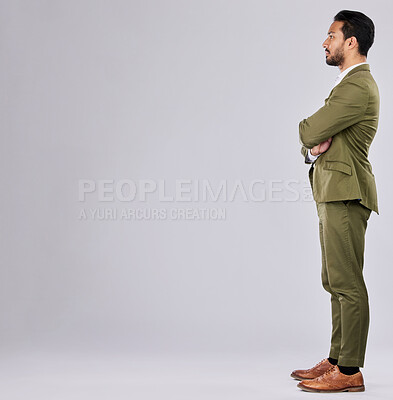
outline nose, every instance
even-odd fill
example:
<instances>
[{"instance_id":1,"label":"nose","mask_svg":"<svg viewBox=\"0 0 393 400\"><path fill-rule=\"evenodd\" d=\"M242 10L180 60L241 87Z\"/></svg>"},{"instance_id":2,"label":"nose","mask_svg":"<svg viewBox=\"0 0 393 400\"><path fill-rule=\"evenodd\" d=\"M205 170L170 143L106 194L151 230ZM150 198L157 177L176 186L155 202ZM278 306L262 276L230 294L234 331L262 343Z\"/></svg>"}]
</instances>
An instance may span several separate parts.
<instances>
[{"instance_id":1,"label":"nose","mask_svg":"<svg viewBox=\"0 0 393 400\"><path fill-rule=\"evenodd\" d=\"M323 42L322 47L326 49L327 47L327 39Z\"/></svg>"}]
</instances>

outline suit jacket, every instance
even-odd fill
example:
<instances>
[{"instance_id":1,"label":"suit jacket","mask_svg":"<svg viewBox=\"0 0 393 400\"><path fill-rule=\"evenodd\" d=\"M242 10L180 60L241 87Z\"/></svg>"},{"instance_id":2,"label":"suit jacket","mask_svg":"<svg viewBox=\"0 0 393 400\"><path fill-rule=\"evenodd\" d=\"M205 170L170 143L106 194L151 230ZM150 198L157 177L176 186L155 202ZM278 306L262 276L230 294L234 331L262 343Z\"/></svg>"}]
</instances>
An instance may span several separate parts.
<instances>
[{"instance_id":1,"label":"suit jacket","mask_svg":"<svg viewBox=\"0 0 393 400\"><path fill-rule=\"evenodd\" d=\"M377 130L379 114L379 93L377 85L372 76L368 63L351 69L339 84L334 87L325 101L325 105L310 117L301 121L299 125L299 133L302 146L302 153L306 158L307 150L333 136L332 143L327 151L319 156L310 168L309 176L315 202L325 202L356 199L360 199L361 204L378 213L377 194L375 180L368 157L369 148Z\"/></svg>"}]
</instances>

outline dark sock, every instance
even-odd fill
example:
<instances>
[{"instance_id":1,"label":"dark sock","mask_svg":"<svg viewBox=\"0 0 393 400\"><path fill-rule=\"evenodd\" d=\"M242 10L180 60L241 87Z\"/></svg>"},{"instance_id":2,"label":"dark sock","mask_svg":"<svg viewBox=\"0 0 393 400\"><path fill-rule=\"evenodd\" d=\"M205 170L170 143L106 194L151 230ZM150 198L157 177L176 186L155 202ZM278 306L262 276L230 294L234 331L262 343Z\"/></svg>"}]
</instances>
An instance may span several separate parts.
<instances>
[{"instance_id":1,"label":"dark sock","mask_svg":"<svg viewBox=\"0 0 393 400\"><path fill-rule=\"evenodd\" d=\"M346 375L352 375L357 373L358 371L359 373L359 367L352 367L340 366L338 365L340 372Z\"/></svg>"},{"instance_id":2,"label":"dark sock","mask_svg":"<svg viewBox=\"0 0 393 400\"><path fill-rule=\"evenodd\" d=\"M337 365L338 361L337 359L331 358L329 356L328 361L333 365Z\"/></svg>"}]
</instances>

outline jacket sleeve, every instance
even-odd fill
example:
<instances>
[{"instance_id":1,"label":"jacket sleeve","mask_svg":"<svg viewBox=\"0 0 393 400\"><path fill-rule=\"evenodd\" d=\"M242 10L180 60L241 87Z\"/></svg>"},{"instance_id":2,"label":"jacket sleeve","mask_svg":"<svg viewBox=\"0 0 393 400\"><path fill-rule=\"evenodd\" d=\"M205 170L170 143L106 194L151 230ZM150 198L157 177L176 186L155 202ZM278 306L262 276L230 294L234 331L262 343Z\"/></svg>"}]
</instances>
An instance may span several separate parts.
<instances>
[{"instance_id":1,"label":"jacket sleeve","mask_svg":"<svg viewBox=\"0 0 393 400\"><path fill-rule=\"evenodd\" d=\"M340 132L346 128L355 124L362 120L368 105L369 94L367 86L358 83L350 80L345 80L335 87L330 97L325 101L325 105L310 117L299 122L299 133L301 144L307 148L311 148L317 145Z\"/></svg>"},{"instance_id":2,"label":"jacket sleeve","mask_svg":"<svg viewBox=\"0 0 393 400\"><path fill-rule=\"evenodd\" d=\"M305 159L305 163L310 164L312 164L312 161L309 160L308 155L308 149L304 146L302 146L301 151L301 152Z\"/></svg>"}]
</instances>

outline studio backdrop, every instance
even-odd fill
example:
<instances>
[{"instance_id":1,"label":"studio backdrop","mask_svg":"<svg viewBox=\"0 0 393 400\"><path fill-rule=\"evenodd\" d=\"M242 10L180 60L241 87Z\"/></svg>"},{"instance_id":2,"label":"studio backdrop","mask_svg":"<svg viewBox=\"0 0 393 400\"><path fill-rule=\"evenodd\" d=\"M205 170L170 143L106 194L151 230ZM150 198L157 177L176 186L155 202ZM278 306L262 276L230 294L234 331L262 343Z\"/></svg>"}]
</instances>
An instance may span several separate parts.
<instances>
[{"instance_id":1,"label":"studio backdrop","mask_svg":"<svg viewBox=\"0 0 393 400\"><path fill-rule=\"evenodd\" d=\"M322 45L334 16L340 9L359 9L374 20L377 36L367 58L381 95L380 125L369 155L378 187L380 215L371 215L366 240L365 275L369 290L371 313L369 352L390 351L393 323L389 315L393 297L390 285L393 275L390 261L392 208L391 167L393 90L391 42L393 4L389 1L312 1L190 0L34 1L2 0L0 8L1 199L0 340L2 354L31 351L89 351L149 353L228 352L279 355L309 346L317 351L328 350L330 323L330 302L320 283L320 257L317 216L308 181L308 167L300 153L298 123L322 106L340 70L326 65ZM300 318L304 310L313 318Z\"/></svg>"}]
</instances>

